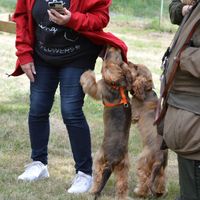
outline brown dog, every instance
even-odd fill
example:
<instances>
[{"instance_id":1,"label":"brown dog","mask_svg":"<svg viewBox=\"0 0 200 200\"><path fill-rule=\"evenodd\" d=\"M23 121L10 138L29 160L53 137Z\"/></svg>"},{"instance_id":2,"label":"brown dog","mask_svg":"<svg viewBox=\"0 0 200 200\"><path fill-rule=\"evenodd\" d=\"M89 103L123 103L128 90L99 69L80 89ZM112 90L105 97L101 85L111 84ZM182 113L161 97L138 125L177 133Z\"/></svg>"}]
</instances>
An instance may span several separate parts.
<instances>
[{"instance_id":1,"label":"brown dog","mask_svg":"<svg viewBox=\"0 0 200 200\"><path fill-rule=\"evenodd\" d=\"M95 196L95 199L97 199L104 187L112 172L114 172L116 179L116 193L117 199L125 200L127 196L128 192L128 173L129 169L128 148L128 141L131 122L131 107L129 101L127 89L131 86L132 82L131 75L130 77L131 72L126 64L122 61L121 54L120 50L113 47L108 47L104 61L102 69L102 79L97 82L96 81L94 73L91 71L86 71L81 77L80 81L83 88L84 92L88 94L95 99L102 99L104 106L104 112L103 116L104 120L104 137L103 142L95 158L94 167L94 181L91 193L92 192Z\"/></svg>"},{"instance_id":2,"label":"brown dog","mask_svg":"<svg viewBox=\"0 0 200 200\"><path fill-rule=\"evenodd\" d=\"M158 99L156 93L152 90L153 84L151 73L148 68L142 65L135 65L131 63L128 64L135 68L138 73L137 77L133 84L133 95L131 105L132 103L132 122L137 124L139 131L143 144L143 149L137 161L136 168L136 173L138 177L138 183L134 191L137 196L142 197L146 197L150 195L153 195L157 197L161 196L166 193L166 182L165 169L167 165L167 160L168 154L167 150L160 150L161 145L162 141L162 137L157 134L157 129L154 125L155 111L157 104Z\"/></svg>"}]
</instances>

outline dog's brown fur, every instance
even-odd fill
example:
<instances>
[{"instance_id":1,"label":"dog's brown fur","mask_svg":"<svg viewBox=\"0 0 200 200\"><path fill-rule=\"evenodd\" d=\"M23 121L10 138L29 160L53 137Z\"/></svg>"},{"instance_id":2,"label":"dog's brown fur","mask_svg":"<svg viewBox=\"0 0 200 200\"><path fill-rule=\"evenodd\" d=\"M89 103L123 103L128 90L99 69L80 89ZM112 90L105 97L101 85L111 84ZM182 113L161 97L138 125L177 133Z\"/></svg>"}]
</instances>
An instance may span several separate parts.
<instances>
[{"instance_id":1,"label":"dog's brown fur","mask_svg":"<svg viewBox=\"0 0 200 200\"><path fill-rule=\"evenodd\" d=\"M131 62L128 62L129 69L132 71L132 85L130 90L134 97L135 97L138 99L143 100L145 99L146 91L147 91L151 90L154 86L153 84L152 75L148 68L145 66L141 64L135 64Z\"/></svg>"},{"instance_id":2,"label":"dog's brown fur","mask_svg":"<svg viewBox=\"0 0 200 200\"><path fill-rule=\"evenodd\" d=\"M149 195L153 195L157 197L161 196L166 193L166 180L165 169L167 165L167 157L168 153L167 150L160 150L162 140L161 136L157 134L157 129L154 125L155 111L157 104L158 99L156 93L152 90L153 84L152 77L150 72L148 68L142 65L135 65L136 71L138 71L138 76L134 82L132 102L132 122L137 124L139 131L143 144L143 149L138 159L136 167L136 173L138 177L138 183L134 191L137 196L142 197L148 197Z\"/></svg>"},{"instance_id":3,"label":"dog's brown fur","mask_svg":"<svg viewBox=\"0 0 200 200\"><path fill-rule=\"evenodd\" d=\"M128 148L128 141L131 122L131 108L129 102L127 106L121 105L110 107L104 106L104 112L103 116L104 120L104 135L103 142L95 158L94 167L94 180L92 190L91 192L95 195L95 199L97 199L105 185L110 176L113 171L116 177L116 193L117 199L125 200L127 196L128 192L128 173L129 169ZM132 84L132 77L130 76L131 72L126 64L122 61L121 54L120 50L113 47L108 47L102 70L102 77L104 78L96 82L94 73L90 71L85 72L81 77L80 81L82 85L84 92L88 94L95 99L102 99L104 103L109 103L116 104L120 102L121 98L120 91L115 88L117 87L124 87L126 91ZM127 91L125 93L128 99ZM116 86L115 87L114 89L112 85Z\"/></svg>"}]
</instances>

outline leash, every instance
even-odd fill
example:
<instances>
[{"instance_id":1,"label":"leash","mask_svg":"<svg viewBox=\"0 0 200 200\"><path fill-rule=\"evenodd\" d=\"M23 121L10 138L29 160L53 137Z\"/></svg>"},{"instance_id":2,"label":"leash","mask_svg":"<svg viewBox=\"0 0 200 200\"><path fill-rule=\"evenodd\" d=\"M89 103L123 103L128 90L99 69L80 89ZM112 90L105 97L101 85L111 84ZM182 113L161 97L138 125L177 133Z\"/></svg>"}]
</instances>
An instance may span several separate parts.
<instances>
[{"instance_id":1,"label":"leash","mask_svg":"<svg viewBox=\"0 0 200 200\"><path fill-rule=\"evenodd\" d=\"M125 105L123 106L127 108L129 106L127 96L126 98L124 87L119 87L119 88L115 86L112 87L115 89L119 89L120 95L121 95L121 99L119 103L113 104L115 103L106 103L103 101L104 106L107 107L113 107L121 105Z\"/></svg>"}]
</instances>

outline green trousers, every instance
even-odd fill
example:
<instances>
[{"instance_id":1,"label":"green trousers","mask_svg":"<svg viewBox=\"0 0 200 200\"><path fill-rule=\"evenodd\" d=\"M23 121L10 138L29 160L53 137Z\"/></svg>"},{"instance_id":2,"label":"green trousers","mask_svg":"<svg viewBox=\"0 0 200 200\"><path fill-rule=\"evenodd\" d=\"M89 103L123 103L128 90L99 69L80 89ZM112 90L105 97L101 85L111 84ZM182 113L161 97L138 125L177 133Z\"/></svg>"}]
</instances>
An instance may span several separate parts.
<instances>
[{"instance_id":1,"label":"green trousers","mask_svg":"<svg viewBox=\"0 0 200 200\"><path fill-rule=\"evenodd\" d=\"M178 154L178 159L179 175L180 193L180 200L200 200L200 161L192 160L187 159L179 155Z\"/></svg>"}]
</instances>

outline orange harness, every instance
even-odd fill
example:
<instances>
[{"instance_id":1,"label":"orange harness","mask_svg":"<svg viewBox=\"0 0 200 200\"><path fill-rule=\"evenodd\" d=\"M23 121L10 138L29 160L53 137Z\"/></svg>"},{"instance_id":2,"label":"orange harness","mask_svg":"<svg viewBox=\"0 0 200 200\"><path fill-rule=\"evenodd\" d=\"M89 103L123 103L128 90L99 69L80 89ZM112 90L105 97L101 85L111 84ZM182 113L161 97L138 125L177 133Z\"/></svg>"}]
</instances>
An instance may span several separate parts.
<instances>
[{"instance_id":1,"label":"orange harness","mask_svg":"<svg viewBox=\"0 0 200 200\"><path fill-rule=\"evenodd\" d=\"M120 102L115 104L113 103L107 103L103 102L104 106L107 107L113 107L118 106L122 104L125 106L123 107L128 107L128 100L125 94L124 89L123 87L118 87L120 88L113 86L114 89L119 89L121 97L121 101Z\"/></svg>"}]
</instances>

